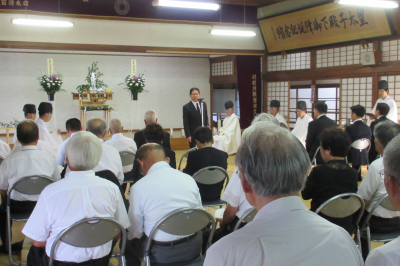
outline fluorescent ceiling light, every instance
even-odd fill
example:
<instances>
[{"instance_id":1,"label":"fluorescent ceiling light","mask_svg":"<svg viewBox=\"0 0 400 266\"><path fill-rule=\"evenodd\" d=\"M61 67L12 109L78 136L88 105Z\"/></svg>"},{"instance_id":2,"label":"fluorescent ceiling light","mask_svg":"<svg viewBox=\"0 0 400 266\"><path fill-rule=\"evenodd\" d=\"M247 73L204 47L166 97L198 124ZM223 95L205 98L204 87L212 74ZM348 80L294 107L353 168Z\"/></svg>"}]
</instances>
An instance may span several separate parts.
<instances>
[{"instance_id":1,"label":"fluorescent ceiling light","mask_svg":"<svg viewBox=\"0 0 400 266\"><path fill-rule=\"evenodd\" d=\"M210 30L210 34L215 35L235 36L245 36L249 37L256 36L256 33L252 31L238 30L222 30L212 29L214 30Z\"/></svg>"},{"instance_id":2,"label":"fluorescent ceiling light","mask_svg":"<svg viewBox=\"0 0 400 266\"><path fill-rule=\"evenodd\" d=\"M11 23L12 22L14 24L23 25L36 26L55 27L73 27L73 23L72 22L64 21L43 20L30 19L12 19Z\"/></svg>"},{"instance_id":3,"label":"fluorescent ceiling light","mask_svg":"<svg viewBox=\"0 0 400 266\"><path fill-rule=\"evenodd\" d=\"M370 0L339 0L339 4L353 5L362 6L376 7L389 8L398 8L398 3L394 1L388 1Z\"/></svg>"},{"instance_id":4,"label":"fluorescent ceiling light","mask_svg":"<svg viewBox=\"0 0 400 266\"><path fill-rule=\"evenodd\" d=\"M211 3L191 2L183 1L163 0L159 0L158 2L158 6L164 6L173 7L186 8L203 9L214 10L218 10L220 7L220 5Z\"/></svg>"}]
</instances>

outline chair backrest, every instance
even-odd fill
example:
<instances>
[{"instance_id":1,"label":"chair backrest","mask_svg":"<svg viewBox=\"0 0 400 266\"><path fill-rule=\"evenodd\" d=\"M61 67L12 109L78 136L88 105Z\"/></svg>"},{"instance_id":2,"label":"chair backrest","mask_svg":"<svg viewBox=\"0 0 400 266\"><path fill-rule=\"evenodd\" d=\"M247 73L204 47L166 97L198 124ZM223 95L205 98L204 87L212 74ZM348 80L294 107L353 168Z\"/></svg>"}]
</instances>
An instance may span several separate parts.
<instances>
[{"instance_id":1,"label":"chair backrest","mask_svg":"<svg viewBox=\"0 0 400 266\"><path fill-rule=\"evenodd\" d=\"M229 178L229 176L226 170L220 167L216 166L210 166L201 169L195 173L194 172L193 178L195 181L201 184L210 185L218 183L226 179L228 184Z\"/></svg>"},{"instance_id":2,"label":"chair backrest","mask_svg":"<svg viewBox=\"0 0 400 266\"><path fill-rule=\"evenodd\" d=\"M135 154L131 152L121 152L119 153L121 158L122 164L124 166L132 165L134 162L135 158Z\"/></svg>"},{"instance_id":3,"label":"chair backrest","mask_svg":"<svg viewBox=\"0 0 400 266\"><path fill-rule=\"evenodd\" d=\"M197 147L194 147L190 149L185 152L182 156L179 163L178 170L179 170L181 169L181 165L184 158L185 158L187 159L189 152L197 150Z\"/></svg>"},{"instance_id":4,"label":"chair backrest","mask_svg":"<svg viewBox=\"0 0 400 266\"><path fill-rule=\"evenodd\" d=\"M365 207L364 200L358 195L354 193L344 193L333 197L323 203L315 212L317 214L320 212L327 216L335 218L343 218L353 214L360 209L355 225L358 224L364 211Z\"/></svg>"},{"instance_id":5,"label":"chair backrest","mask_svg":"<svg viewBox=\"0 0 400 266\"><path fill-rule=\"evenodd\" d=\"M61 241L65 243L75 247L88 248L96 247L104 244L110 241L114 238L119 234L122 233L121 244L121 253L120 260L124 258L124 254L126 242L126 232L122 225L114 219L110 218L93 217L81 220L63 230L56 238L53 243L51 249L49 264L50 266L53 264L54 258L55 249L59 241Z\"/></svg>"},{"instance_id":6,"label":"chair backrest","mask_svg":"<svg viewBox=\"0 0 400 266\"><path fill-rule=\"evenodd\" d=\"M7 204L9 207L10 196L12 191L14 190L20 193L28 195L39 195L46 186L54 182L53 181L50 176L40 175L33 175L31 176L27 176L23 177L13 184L10 189L8 195L7 200Z\"/></svg>"},{"instance_id":7,"label":"chair backrest","mask_svg":"<svg viewBox=\"0 0 400 266\"><path fill-rule=\"evenodd\" d=\"M361 229L365 229L373 213L378 206L380 206L391 211L397 211L393 206L390 201L388 194L384 194L374 205L369 213L361 227Z\"/></svg>"},{"instance_id":8,"label":"chair backrest","mask_svg":"<svg viewBox=\"0 0 400 266\"><path fill-rule=\"evenodd\" d=\"M362 150L367 149L368 149L367 151L368 153L371 145L371 144L369 139L363 138L364 139L359 139L353 142L351 145L352 148L357 149L361 152Z\"/></svg>"},{"instance_id":9,"label":"chair backrest","mask_svg":"<svg viewBox=\"0 0 400 266\"><path fill-rule=\"evenodd\" d=\"M320 147L318 147L313 157L312 163L316 166L317 165L316 158L318 153L320 149Z\"/></svg>"},{"instance_id":10,"label":"chair backrest","mask_svg":"<svg viewBox=\"0 0 400 266\"><path fill-rule=\"evenodd\" d=\"M204 228L210 223L212 224L210 235L207 244L207 248L211 245L211 241L215 230L215 221L213 216L207 211L202 208L182 208L172 212L168 214L157 222L150 233L146 244L145 251L145 259L148 265L150 265L149 256L151 242L154 237L155 233L158 229L170 234L177 235L191 235L198 232Z\"/></svg>"},{"instance_id":11,"label":"chair backrest","mask_svg":"<svg viewBox=\"0 0 400 266\"><path fill-rule=\"evenodd\" d=\"M238 221L235 226L233 230L234 231L238 230L238 227L239 229L241 223L244 222L248 223L252 221L254 221L253 220L257 213L257 209L254 207L246 211Z\"/></svg>"}]
</instances>

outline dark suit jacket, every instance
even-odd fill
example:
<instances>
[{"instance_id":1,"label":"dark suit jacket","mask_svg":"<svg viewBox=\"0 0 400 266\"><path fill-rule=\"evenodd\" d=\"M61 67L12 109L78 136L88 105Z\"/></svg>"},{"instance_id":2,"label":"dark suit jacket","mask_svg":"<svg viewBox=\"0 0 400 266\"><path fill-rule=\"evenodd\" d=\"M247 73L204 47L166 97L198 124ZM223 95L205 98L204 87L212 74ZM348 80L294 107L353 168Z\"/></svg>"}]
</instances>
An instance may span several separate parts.
<instances>
[{"instance_id":1,"label":"dark suit jacket","mask_svg":"<svg viewBox=\"0 0 400 266\"><path fill-rule=\"evenodd\" d=\"M143 145L146 143L146 138L145 140L143 132L142 130L137 132L134 135L134 140L137 146L137 150L138 149ZM170 133L166 132L165 133L164 138L162 144L165 148L170 149L171 149L170 142Z\"/></svg>"},{"instance_id":2,"label":"dark suit jacket","mask_svg":"<svg viewBox=\"0 0 400 266\"><path fill-rule=\"evenodd\" d=\"M187 163L185 169L183 169L183 172L192 176L195 173L201 169L210 166L218 166L226 170L227 168L227 164L228 154L215 148L211 147L205 147L188 153ZM213 185L206 185L197 183L199 188L201 197L203 201L209 201L213 200L220 199L221 193L223 187L224 181L223 181Z\"/></svg>"},{"instance_id":3,"label":"dark suit jacket","mask_svg":"<svg viewBox=\"0 0 400 266\"><path fill-rule=\"evenodd\" d=\"M385 121L389 119L385 116L381 116L381 117L372 122L370 126L372 134L371 143L371 147L369 153L369 163L371 163L377 158L378 154L378 153L375 148L374 137L373 135L375 126L379 123Z\"/></svg>"},{"instance_id":4,"label":"dark suit jacket","mask_svg":"<svg viewBox=\"0 0 400 266\"><path fill-rule=\"evenodd\" d=\"M353 142L359 139L366 138L370 140L371 141L372 134L371 129L371 128L362 121L357 121L352 124L347 127L346 126L345 132L348 133L351 138L352 142ZM367 150L369 149L362 150L362 152L356 149L352 148L350 148L348 156L348 161L357 166L362 165L368 165L368 155Z\"/></svg>"},{"instance_id":5,"label":"dark suit jacket","mask_svg":"<svg viewBox=\"0 0 400 266\"><path fill-rule=\"evenodd\" d=\"M183 122L185 134L186 137L191 137L197 128L202 126L202 122L201 115L196 109L191 101L190 102L184 105L183 108ZM203 109L204 126L209 126L208 116L207 111L207 106L205 102L203 102L203 106L204 110Z\"/></svg>"},{"instance_id":6,"label":"dark suit jacket","mask_svg":"<svg viewBox=\"0 0 400 266\"><path fill-rule=\"evenodd\" d=\"M319 134L324 130L328 128L335 127L337 126L336 122L324 115L310 122L308 126L308 131L306 141L306 149L309 155L311 161L316 151L320 145ZM320 154L319 152L316 158L317 160L317 164L324 164L324 162Z\"/></svg>"},{"instance_id":7,"label":"dark suit jacket","mask_svg":"<svg viewBox=\"0 0 400 266\"><path fill-rule=\"evenodd\" d=\"M143 177L143 176L140 169L140 165L138 161L137 160L137 155L136 153L135 159L133 163L133 168L131 172L134 183L135 183ZM175 152L171 150L164 147L163 146L166 156L166 157L170 158L170 162L169 164L172 168L176 169L176 163Z\"/></svg>"}]
</instances>

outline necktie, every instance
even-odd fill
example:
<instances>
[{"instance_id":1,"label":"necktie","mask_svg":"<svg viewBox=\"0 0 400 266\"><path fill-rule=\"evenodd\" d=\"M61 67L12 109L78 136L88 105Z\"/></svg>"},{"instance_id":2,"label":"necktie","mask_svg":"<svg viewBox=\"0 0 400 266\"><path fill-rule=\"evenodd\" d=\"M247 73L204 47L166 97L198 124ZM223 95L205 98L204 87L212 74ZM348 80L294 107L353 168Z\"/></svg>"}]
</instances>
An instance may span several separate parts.
<instances>
[{"instance_id":1,"label":"necktie","mask_svg":"<svg viewBox=\"0 0 400 266\"><path fill-rule=\"evenodd\" d=\"M201 114L199 106L199 103L196 103L197 107L197 112L198 110L199 114Z\"/></svg>"}]
</instances>

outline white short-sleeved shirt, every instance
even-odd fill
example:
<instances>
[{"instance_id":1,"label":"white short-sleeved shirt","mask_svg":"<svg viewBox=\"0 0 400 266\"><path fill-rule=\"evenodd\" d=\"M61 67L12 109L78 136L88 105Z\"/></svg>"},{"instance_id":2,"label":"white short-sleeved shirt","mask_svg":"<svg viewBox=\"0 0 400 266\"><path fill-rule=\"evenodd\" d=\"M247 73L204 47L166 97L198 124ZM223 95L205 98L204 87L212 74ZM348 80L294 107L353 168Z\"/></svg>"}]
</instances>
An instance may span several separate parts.
<instances>
[{"instance_id":1,"label":"white short-sleeved shirt","mask_svg":"<svg viewBox=\"0 0 400 266\"><path fill-rule=\"evenodd\" d=\"M101 217L113 218L117 221L125 228L129 228L129 221L120 191L116 185L109 181L96 176L93 171L71 171L65 174L65 178L46 187L41 194L36 206L28 221L22 231L23 234L36 241L46 241L46 255L50 255L51 247L55 239L61 231L84 218ZM109 254L111 247L111 241L101 246L92 248L84 248L74 247L61 242L56 248L55 253L55 260L71 262L83 262L88 260L101 258Z\"/></svg>"},{"instance_id":2,"label":"white short-sleeved shirt","mask_svg":"<svg viewBox=\"0 0 400 266\"><path fill-rule=\"evenodd\" d=\"M275 116L275 118L279 121L277 122L282 123L286 125L287 127L287 122L285 118L278 112Z\"/></svg>"},{"instance_id":3,"label":"white short-sleeved shirt","mask_svg":"<svg viewBox=\"0 0 400 266\"><path fill-rule=\"evenodd\" d=\"M238 168L239 167L236 167L232 176L221 198L223 200L233 207L238 207L238 212L237 210L236 217L241 218L245 212L246 211L252 207L245 197L245 194L242 188L239 175L237 174Z\"/></svg>"},{"instance_id":4,"label":"white short-sleeved shirt","mask_svg":"<svg viewBox=\"0 0 400 266\"><path fill-rule=\"evenodd\" d=\"M50 132L49 128L46 123L42 119L38 118L36 121L37 124L39 129L39 138L40 140L48 142L52 148L54 156L56 157L58 153L58 149L60 145L53 137Z\"/></svg>"},{"instance_id":5,"label":"white short-sleeved shirt","mask_svg":"<svg viewBox=\"0 0 400 266\"><path fill-rule=\"evenodd\" d=\"M384 169L383 164L383 157L381 157L372 162L367 173L364 178L359 187L357 193L364 199L370 201L366 209L369 213L373 207L383 195L388 194L386 189L382 178L380 177L379 172ZM373 215L378 216L384 218L391 218L395 217L400 216L400 211L391 211L382 207L383 206L378 206L373 213Z\"/></svg>"},{"instance_id":6,"label":"white short-sleeved shirt","mask_svg":"<svg viewBox=\"0 0 400 266\"><path fill-rule=\"evenodd\" d=\"M120 184L122 185L124 178L122 163L121 158L117 149L111 146L104 143L103 139L98 138L102 144L102 155L99 164L92 171L96 172L104 170L109 170L114 173L117 178L118 179Z\"/></svg>"},{"instance_id":7,"label":"white short-sleeved shirt","mask_svg":"<svg viewBox=\"0 0 400 266\"><path fill-rule=\"evenodd\" d=\"M39 150L44 151L54 157L53 151L49 143L46 142L41 140L38 140L37 146ZM13 147L12 153L18 152L22 150L23 146L20 144L17 145Z\"/></svg>"},{"instance_id":8,"label":"white short-sleeved shirt","mask_svg":"<svg viewBox=\"0 0 400 266\"><path fill-rule=\"evenodd\" d=\"M395 266L400 265L400 237L399 237L389 243L386 244L371 251L370 252L368 256L366 261L365 266Z\"/></svg>"},{"instance_id":9,"label":"white short-sleeved shirt","mask_svg":"<svg viewBox=\"0 0 400 266\"><path fill-rule=\"evenodd\" d=\"M242 228L222 238L208 249L204 266L238 266L257 265L269 266L288 265L305 266L314 265L335 266L339 265L354 266L361 266L365 264L351 236L342 228L329 222L316 214L308 210L298 196L290 196L277 199L267 204L259 210L253 221Z\"/></svg>"},{"instance_id":10,"label":"white short-sleeved shirt","mask_svg":"<svg viewBox=\"0 0 400 266\"><path fill-rule=\"evenodd\" d=\"M171 212L180 208L191 208L198 207L202 208L202 203L198 187L196 183L192 177L177 170L170 167L168 163L164 161L156 163L151 167L146 175L132 186L129 199L130 203L128 214L131 224L128 236L129 239L140 238L145 234L148 236L155 225L159 220ZM186 236L172 235L159 230L155 233L154 240L159 241L173 241Z\"/></svg>"},{"instance_id":11,"label":"white short-sleeved shirt","mask_svg":"<svg viewBox=\"0 0 400 266\"><path fill-rule=\"evenodd\" d=\"M0 157L4 159L5 158L10 155L11 151L10 145L5 142L1 140L0 141Z\"/></svg>"},{"instance_id":12,"label":"white short-sleeved shirt","mask_svg":"<svg viewBox=\"0 0 400 266\"><path fill-rule=\"evenodd\" d=\"M137 146L134 140L130 138L126 137L121 133L117 133L113 135L111 139L106 141L105 144L107 144L115 148L120 152L131 152L135 154L137 150ZM131 165L123 166L123 172L126 173L132 170L133 166L133 161Z\"/></svg>"},{"instance_id":13,"label":"white short-sleeved shirt","mask_svg":"<svg viewBox=\"0 0 400 266\"><path fill-rule=\"evenodd\" d=\"M28 146L24 146L20 152L16 152L7 157L0 166L0 190L9 190L14 183L23 177L33 175L46 175L56 181L61 179L58 167L54 157L47 153L38 149L37 146L30 145ZM19 201L37 201L40 195L28 195L13 191L11 194L11 199Z\"/></svg>"},{"instance_id":14,"label":"white short-sleeved shirt","mask_svg":"<svg viewBox=\"0 0 400 266\"><path fill-rule=\"evenodd\" d=\"M298 117L296 121L295 127L293 128L292 132L300 141L303 145L305 148L306 137L307 139L308 127L309 123L314 120L307 114L302 118Z\"/></svg>"},{"instance_id":15,"label":"white short-sleeved shirt","mask_svg":"<svg viewBox=\"0 0 400 266\"><path fill-rule=\"evenodd\" d=\"M66 158L66 153L65 149L66 145L70 139L75 133L72 133L70 137L64 140L60 145L58 152L57 161L58 165L64 166L67 165Z\"/></svg>"}]
</instances>

